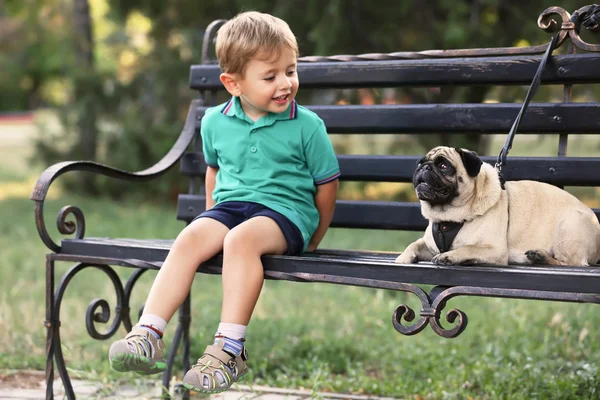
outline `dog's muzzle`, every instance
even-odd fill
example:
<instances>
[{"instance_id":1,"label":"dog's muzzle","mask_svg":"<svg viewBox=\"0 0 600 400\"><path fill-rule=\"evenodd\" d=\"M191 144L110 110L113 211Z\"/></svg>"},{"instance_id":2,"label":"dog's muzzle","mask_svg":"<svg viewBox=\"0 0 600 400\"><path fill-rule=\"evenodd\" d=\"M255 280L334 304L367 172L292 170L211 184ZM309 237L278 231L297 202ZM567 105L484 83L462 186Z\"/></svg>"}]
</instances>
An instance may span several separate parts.
<instances>
[{"instance_id":1,"label":"dog's muzzle","mask_svg":"<svg viewBox=\"0 0 600 400\"><path fill-rule=\"evenodd\" d=\"M418 167L413 177L413 183L417 196L419 200L428 202L435 205L449 203L455 196L455 191L456 189L454 183L445 178L442 173L437 170L429 163L425 163Z\"/></svg>"}]
</instances>

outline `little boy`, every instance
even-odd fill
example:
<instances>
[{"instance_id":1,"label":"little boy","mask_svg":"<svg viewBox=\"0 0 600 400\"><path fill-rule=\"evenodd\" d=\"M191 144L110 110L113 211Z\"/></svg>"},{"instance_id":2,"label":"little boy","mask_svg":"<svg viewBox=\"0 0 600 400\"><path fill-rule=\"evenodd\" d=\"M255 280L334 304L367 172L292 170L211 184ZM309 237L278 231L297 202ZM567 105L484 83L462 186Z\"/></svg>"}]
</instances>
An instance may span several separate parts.
<instances>
[{"instance_id":1,"label":"little boy","mask_svg":"<svg viewBox=\"0 0 600 400\"><path fill-rule=\"evenodd\" d=\"M233 98L224 104L207 110L201 122L201 134L206 165L206 211L201 214L179 234L153 284L139 322L125 338L112 344L108 355L113 369L148 374L165 371L162 335L168 322L187 296L198 266L221 251L223 255L222 285L223 295L221 318L214 341L183 379L184 386L195 391L213 393L226 390L247 373L245 343L246 329L265 280L260 256L268 254L299 254L316 249L332 220L338 186L339 166L322 120L317 115L296 103L295 98L299 85L296 69L298 49L295 37L285 22L271 15L255 12L240 13L222 26L217 35L216 52L222 72L220 80Z\"/></svg>"}]
</instances>

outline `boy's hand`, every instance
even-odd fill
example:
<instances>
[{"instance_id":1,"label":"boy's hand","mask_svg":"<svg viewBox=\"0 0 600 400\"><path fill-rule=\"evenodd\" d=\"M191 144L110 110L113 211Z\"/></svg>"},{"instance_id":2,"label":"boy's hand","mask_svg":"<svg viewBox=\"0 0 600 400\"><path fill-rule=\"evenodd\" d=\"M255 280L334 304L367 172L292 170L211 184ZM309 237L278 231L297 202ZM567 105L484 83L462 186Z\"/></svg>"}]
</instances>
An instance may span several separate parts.
<instances>
[{"instance_id":1,"label":"boy's hand","mask_svg":"<svg viewBox=\"0 0 600 400\"><path fill-rule=\"evenodd\" d=\"M309 243L309 245L308 245L306 250L307 252L311 252L315 250L316 250L316 249L318 245L313 243Z\"/></svg>"}]
</instances>

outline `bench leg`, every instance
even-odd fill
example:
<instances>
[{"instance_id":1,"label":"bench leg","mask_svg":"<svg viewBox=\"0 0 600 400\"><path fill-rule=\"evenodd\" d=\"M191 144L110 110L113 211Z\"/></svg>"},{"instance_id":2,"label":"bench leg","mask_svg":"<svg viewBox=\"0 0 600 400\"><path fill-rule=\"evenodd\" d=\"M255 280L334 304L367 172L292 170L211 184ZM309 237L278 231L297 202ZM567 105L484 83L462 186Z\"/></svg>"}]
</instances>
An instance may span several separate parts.
<instances>
[{"instance_id":1,"label":"bench leg","mask_svg":"<svg viewBox=\"0 0 600 400\"><path fill-rule=\"evenodd\" d=\"M70 400L75 399L75 396L62 351L60 333L60 308L66 288L74 276L83 270L90 267L104 272L111 280L115 288L117 299L116 314L107 332L100 332L95 328L95 323L108 323L110 318L110 312L107 301L101 299L96 299L88 306L86 314L86 328L92 339L105 340L115 335L122 321L127 329L131 329L131 323L129 315L129 298L134 284L144 271L136 271L128 281L126 293L117 273L106 264L88 264L80 262L75 265L64 274L55 289L55 263L57 259L57 254L48 254L46 262L46 317L45 326L47 330L46 353L46 399L53 399L54 366L58 370L65 392L64 397Z\"/></svg>"},{"instance_id":2,"label":"bench leg","mask_svg":"<svg viewBox=\"0 0 600 400\"><path fill-rule=\"evenodd\" d=\"M189 355L189 350L190 346L189 339L189 329L191 318L191 294L188 295L179 310L178 325L170 348L167 360L167 368L162 376L163 394L163 398L170 399L169 387L173 365L180 343L183 338L182 349L182 366L184 373L190 368ZM183 389L182 398L184 400L189 400L189 392L187 389Z\"/></svg>"},{"instance_id":3,"label":"bench leg","mask_svg":"<svg viewBox=\"0 0 600 400\"><path fill-rule=\"evenodd\" d=\"M183 339L183 346L182 365L185 374L190 368L190 348L189 331L191 320L191 294L188 294L185 301L180 309L179 316L179 323L182 327Z\"/></svg>"},{"instance_id":4,"label":"bench leg","mask_svg":"<svg viewBox=\"0 0 600 400\"><path fill-rule=\"evenodd\" d=\"M46 399L53 399L54 364L54 300L53 296L54 286L54 261L47 257L46 262L46 319L44 323L47 331L46 348L46 365L45 369L46 381Z\"/></svg>"},{"instance_id":5,"label":"bench leg","mask_svg":"<svg viewBox=\"0 0 600 400\"><path fill-rule=\"evenodd\" d=\"M60 303L60 293L54 294L55 278L55 260L51 258L51 255L47 255L46 266L46 320L44 324L47 330L46 349L46 399L53 399L54 363L55 362L63 384L66 398L70 400L74 400L75 396L65 364L61 346L60 335L60 321L58 317L57 303Z\"/></svg>"}]
</instances>

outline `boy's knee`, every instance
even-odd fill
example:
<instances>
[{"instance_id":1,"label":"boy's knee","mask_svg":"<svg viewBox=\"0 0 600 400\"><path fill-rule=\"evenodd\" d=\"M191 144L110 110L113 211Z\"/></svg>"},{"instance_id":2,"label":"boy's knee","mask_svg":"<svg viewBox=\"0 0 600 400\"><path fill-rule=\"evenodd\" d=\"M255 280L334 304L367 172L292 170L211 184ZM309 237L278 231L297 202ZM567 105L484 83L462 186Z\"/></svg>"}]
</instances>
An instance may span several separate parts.
<instances>
[{"instance_id":1,"label":"boy's knee","mask_svg":"<svg viewBox=\"0 0 600 400\"><path fill-rule=\"evenodd\" d=\"M177 238L178 241L191 242L197 242L202 239L203 232L202 228L200 224L192 223L184 228L180 233Z\"/></svg>"},{"instance_id":2,"label":"boy's knee","mask_svg":"<svg viewBox=\"0 0 600 400\"><path fill-rule=\"evenodd\" d=\"M223 251L230 253L246 253L251 251L255 246L252 245L252 240L248 236L246 231L239 229L235 228L229 231L225 237L223 245Z\"/></svg>"}]
</instances>

